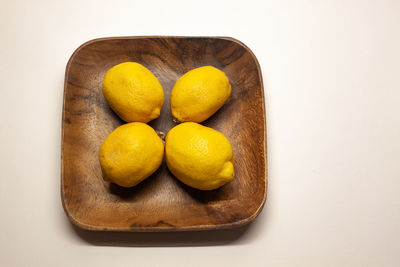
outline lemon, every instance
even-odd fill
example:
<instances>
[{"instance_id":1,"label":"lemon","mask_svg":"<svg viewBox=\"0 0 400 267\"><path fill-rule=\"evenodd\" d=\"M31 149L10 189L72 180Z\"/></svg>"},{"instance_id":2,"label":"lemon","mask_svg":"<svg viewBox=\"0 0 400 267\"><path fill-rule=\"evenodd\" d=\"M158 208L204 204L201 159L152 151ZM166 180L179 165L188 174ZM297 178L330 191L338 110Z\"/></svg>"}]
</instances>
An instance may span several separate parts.
<instances>
[{"instance_id":1,"label":"lemon","mask_svg":"<svg viewBox=\"0 0 400 267\"><path fill-rule=\"evenodd\" d=\"M132 62L126 62L117 65L108 70L104 78L102 91L105 98L109 105L120 118L127 122L148 122L158 117L159 117L164 100L164 93L161 84L151 71L138 63Z\"/></svg>"},{"instance_id":2,"label":"lemon","mask_svg":"<svg viewBox=\"0 0 400 267\"><path fill-rule=\"evenodd\" d=\"M174 176L187 185L202 190L212 190L217 188L232 180L234 176L234 162L232 148L230 143L226 137L221 133L211 128L192 122L188 122L177 125L169 131L166 137L166 144L165 149L166 157L166 161L168 168Z\"/></svg>"},{"instance_id":3,"label":"lemon","mask_svg":"<svg viewBox=\"0 0 400 267\"><path fill-rule=\"evenodd\" d=\"M117 128L105 139L100 148L99 158L104 180L112 182L124 187L130 187L134 186L145 179L158 169L162 162L164 151L164 146L162 141L157 134L151 127L144 123L138 122L133 122L121 126Z\"/></svg>"},{"instance_id":4,"label":"lemon","mask_svg":"<svg viewBox=\"0 0 400 267\"><path fill-rule=\"evenodd\" d=\"M176 83L171 91L170 104L172 115L181 122L191 121L192 122L202 122L208 118L224 105L231 93L231 86L227 77L223 71L211 66L206 66L194 69L184 74Z\"/></svg>"}]
</instances>

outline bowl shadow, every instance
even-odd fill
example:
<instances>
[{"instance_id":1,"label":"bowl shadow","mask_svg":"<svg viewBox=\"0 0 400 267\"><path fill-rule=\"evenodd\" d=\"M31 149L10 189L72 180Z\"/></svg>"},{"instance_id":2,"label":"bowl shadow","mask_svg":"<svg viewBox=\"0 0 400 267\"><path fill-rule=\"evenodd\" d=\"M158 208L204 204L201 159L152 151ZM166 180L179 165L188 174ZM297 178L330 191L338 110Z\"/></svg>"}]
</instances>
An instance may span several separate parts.
<instances>
[{"instance_id":1,"label":"bowl shadow","mask_svg":"<svg viewBox=\"0 0 400 267\"><path fill-rule=\"evenodd\" d=\"M240 240L251 227L252 223L238 228L214 230L196 231L166 232L115 232L111 231L107 232L83 230L70 222L71 229L84 241L89 244L97 246L133 247L169 247L210 246L227 245Z\"/></svg>"}]
</instances>

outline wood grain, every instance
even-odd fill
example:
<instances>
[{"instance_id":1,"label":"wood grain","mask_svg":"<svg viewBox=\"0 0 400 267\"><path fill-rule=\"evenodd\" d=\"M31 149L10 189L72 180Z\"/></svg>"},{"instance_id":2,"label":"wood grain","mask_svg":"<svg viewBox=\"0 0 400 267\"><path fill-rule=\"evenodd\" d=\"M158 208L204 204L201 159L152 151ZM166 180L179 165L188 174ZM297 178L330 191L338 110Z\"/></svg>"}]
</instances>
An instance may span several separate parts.
<instances>
[{"instance_id":1,"label":"wood grain","mask_svg":"<svg viewBox=\"0 0 400 267\"><path fill-rule=\"evenodd\" d=\"M79 47L71 57L66 68L62 130L62 152L61 191L63 206L70 220L79 227L90 230L143 231L193 230L227 228L243 225L252 221L260 213L266 198L267 178L266 135L264 93L260 68L254 55L247 47L237 40L226 37L119 37L92 40ZM105 72L113 66L126 61L138 62L152 71L162 84L165 94L165 102L159 118L149 123L156 130L166 133L174 126L169 106L169 95L174 84L181 75L194 68L206 65L212 65L224 71L229 78L232 86L232 95L224 106L203 124L222 132L232 143L235 159L235 180L215 191L200 191L186 186L173 177L164 163L152 176L134 188L126 189L103 181L98 160L98 153L100 145L106 136L123 123L107 104L102 95L101 88Z\"/></svg>"}]
</instances>

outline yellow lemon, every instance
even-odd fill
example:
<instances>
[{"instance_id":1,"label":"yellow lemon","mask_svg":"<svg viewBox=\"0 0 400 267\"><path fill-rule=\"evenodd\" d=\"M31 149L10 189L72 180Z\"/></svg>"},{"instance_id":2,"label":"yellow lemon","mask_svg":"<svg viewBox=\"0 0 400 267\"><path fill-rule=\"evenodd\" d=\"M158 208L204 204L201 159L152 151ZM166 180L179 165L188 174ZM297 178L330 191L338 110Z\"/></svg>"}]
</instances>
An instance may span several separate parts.
<instances>
[{"instance_id":1,"label":"yellow lemon","mask_svg":"<svg viewBox=\"0 0 400 267\"><path fill-rule=\"evenodd\" d=\"M99 158L104 180L112 182L124 187L130 187L134 186L145 179L158 169L162 162L164 151L164 146L162 141L157 134L151 127L144 123L136 122L121 125L117 128L105 139L100 148Z\"/></svg>"},{"instance_id":2,"label":"yellow lemon","mask_svg":"<svg viewBox=\"0 0 400 267\"><path fill-rule=\"evenodd\" d=\"M103 86L103 95L110 106L121 119L127 122L148 122L158 117L159 117L164 100L164 93L161 84L151 71L138 63L132 62L126 62L117 65L108 70L104 77Z\"/></svg>"},{"instance_id":3,"label":"yellow lemon","mask_svg":"<svg viewBox=\"0 0 400 267\"><path fill-rule=\"evenodd\" d=\"M170 100L170 105L173 116L181 122L191 121L192 122L202 122L208 118L224 105L231 93L231 86L227 77L223 71L211 66L206 66L194 69L184 74L175 84L171 93Z\"/></svg>"},{"instance_id":4,"label":"yellow lemon","mask_svg":"<svg viewBox=\"0 0 400 267\"><path fill-rule=\"evenodd\" d=\"M178 125L169 131L166 137L166 144L165 149L167 166L174 176L187 185L202 190L213 190L234 179L234 162L232 148L230 143L226 137L221 133L211 128L192 122L187 122Z\"/></svg>"}]
</instances>

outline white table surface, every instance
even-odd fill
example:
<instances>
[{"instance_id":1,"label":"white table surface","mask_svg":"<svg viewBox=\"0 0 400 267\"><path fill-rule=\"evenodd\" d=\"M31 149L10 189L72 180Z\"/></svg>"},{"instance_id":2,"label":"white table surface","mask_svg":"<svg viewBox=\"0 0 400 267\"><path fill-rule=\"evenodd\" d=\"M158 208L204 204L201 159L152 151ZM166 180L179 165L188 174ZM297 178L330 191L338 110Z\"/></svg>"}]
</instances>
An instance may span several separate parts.
<instances>
[{"instance_id":1,"label":"white table surface","mask_svg":"<svg viewBox=\"0 0 400 267\"><path fill-rule=\"evenodd\" d=\"M2 233L0 239L0 266L396 266L400 266L400 1L344 1L319 1L315 0L285 1L185 1L4 1L0 9L0 224ZM267 203L260 216L249 227L233 231L190 233L132 233L102 234L86 232L72 227L62 209L60 198L60 150L63 85L65 66L73 51L84 42L100 36L167 35L232 36L247 44L259 59L264 78L267 110L269 183Z\"/></svg>"}]
</instances>

